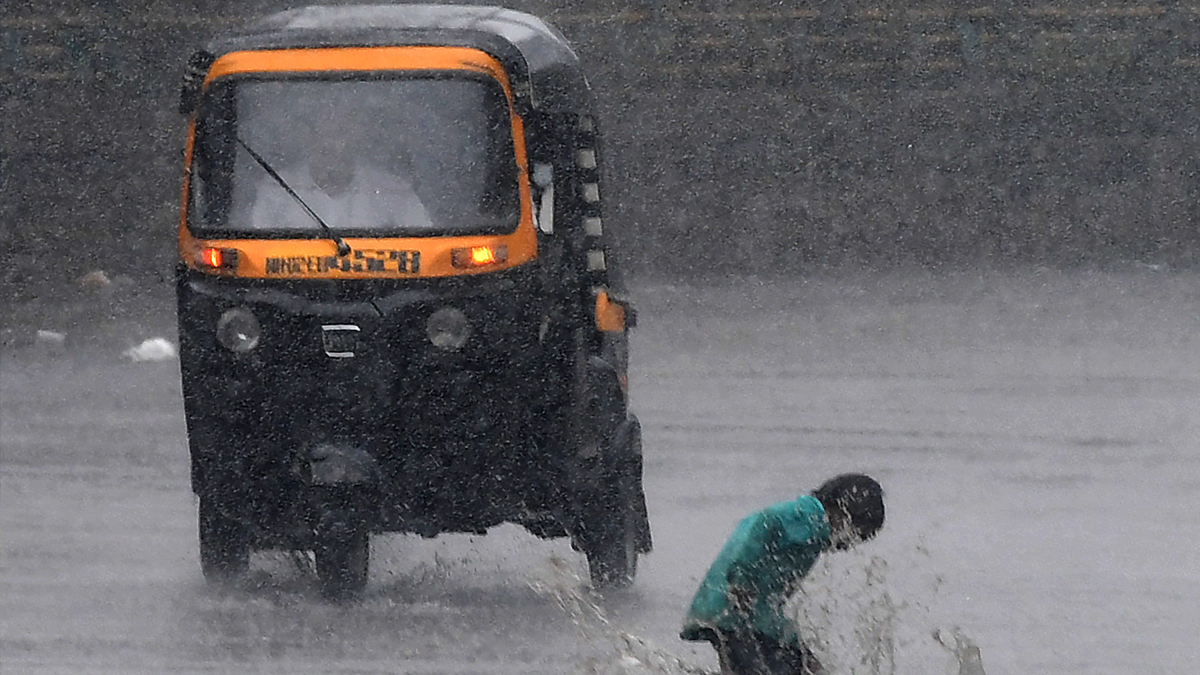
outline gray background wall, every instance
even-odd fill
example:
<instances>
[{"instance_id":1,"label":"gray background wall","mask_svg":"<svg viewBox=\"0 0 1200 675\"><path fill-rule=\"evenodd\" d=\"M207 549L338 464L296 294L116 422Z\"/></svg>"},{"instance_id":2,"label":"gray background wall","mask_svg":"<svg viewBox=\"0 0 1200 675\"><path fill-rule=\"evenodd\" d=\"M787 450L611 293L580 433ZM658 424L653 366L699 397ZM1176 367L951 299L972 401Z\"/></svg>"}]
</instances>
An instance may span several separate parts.
<instances>
[{"instance_id":1,"label":"gray background wall","mask_svg":"<svg viewBox=\"0 0 1200 675\"><path fill-rule=\"evenodd\" d=\"M1045 264L1059 266L1125 264L1194 265L1200 253L1200 90L1200 2L849 2L523 0L509 6L543 15L577 45L600 102L608 153L607 192L610 225L621 234L620 254L636 273L792 272L845 264L898 265ZM0 20L0 85L3 98L0 223L6 284L19 288L68 280L98 267L154 283L170 274L176 221L183 123L173 110L186 54L213 31L284 5L266 0L5 1Z\"/></svg>"}]
</instances>

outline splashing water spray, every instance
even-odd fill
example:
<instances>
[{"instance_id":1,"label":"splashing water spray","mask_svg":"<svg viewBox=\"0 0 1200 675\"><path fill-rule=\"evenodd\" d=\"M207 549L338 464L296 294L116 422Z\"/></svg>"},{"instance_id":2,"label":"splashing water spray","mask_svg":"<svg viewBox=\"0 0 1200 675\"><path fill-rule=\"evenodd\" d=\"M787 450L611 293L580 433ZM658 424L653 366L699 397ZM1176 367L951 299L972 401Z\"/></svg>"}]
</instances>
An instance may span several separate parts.
<instances>
[{"instance_id":1,"label":"splashing water spray","mask_svg":"<svg viewBox=\"0 0 1200 675\"><path fill-rule=\"evenodd\" d=\"M785 607L797 627L800 638L813 651L823 666L825 675L897 675L897 653L905 644L898 632L902 625L901 612L906 606L894 600L886 579L887 563L880 557L865 558L849 552L835 556L823 556Z\"/></svg>"},{"instance_id":2,"label":"splashing water spray","mask_svg":"<svg viewBox=\"0 0 1200 675\"><path fill-rule=\"evenodd\" d=\"M943 576L930 570L924 546L919 544L910 552L894 557L906 563L896 568L880 557L861 552L846 552L833 556L822 556L786 606L803 642L811 648L824 667L824 675L927 675L932 672L944 672L948 675L985 675L979 655L979 648L959 629L929 631L929 627L937 624L932 606L942 594ZM949 651L955 660L947 664L944 650Z\"/></svg>"},{"instance_id":3,"label":"splashing water spray","mask_svg":"<svg viewBox=\"0 0 1200 675\"><path fill-rule=\"evenodd\" d=\"M958 628L929 631L934 622L929 605L938 596L943 579L920 564L922 549L918 545L915 556L904 556L912 569L890 569L884 558L851 552L822 557L784 608L798 629L801 640L812 649L824 668L818 675L928 675L939 671L951 675L985 675L978 646ZM588 675L713 675L717 673L687 663L671 652L618 628L607 616L568 562L552 557L549 576L528 581L533 591L552 600L593 643L599 638L609 645L609 655L586 662L582 671ZM946 651L954 658L947 663Z\"/></svg>"},{"instance_id":4,"label":"splashing water spray","mask_svg":"<svg viewBox=\"0 0 1200 675\"><path fill-rule=\"evenodd\" d=\"M550 560L551 579L530 580L529 587L540 595L550 598L565 612L580 629L592 639L599 635L611 645L612 651L606 658L590 660L585 666L586 675L717 675L708 671L688 664L670 652L652 645L649 641L622 630L610 621L601 607L583 589L583 581L564 560L556 557Z\"/></svg>"},{"instance_id":5,"label":"splashing water spray","mask_svg":"<svg viewBox=\"0 0 1200 675\"><path fill-rule=\"evenodd\" d=\"M961 632L960 628L954 627L949 632L948 636L946 631L936 630L932 634L935 641L951 653L957 661L957 670L953 671L953 675L986 675L983 666L979 647Z\"/></svg>"}]
</instances>

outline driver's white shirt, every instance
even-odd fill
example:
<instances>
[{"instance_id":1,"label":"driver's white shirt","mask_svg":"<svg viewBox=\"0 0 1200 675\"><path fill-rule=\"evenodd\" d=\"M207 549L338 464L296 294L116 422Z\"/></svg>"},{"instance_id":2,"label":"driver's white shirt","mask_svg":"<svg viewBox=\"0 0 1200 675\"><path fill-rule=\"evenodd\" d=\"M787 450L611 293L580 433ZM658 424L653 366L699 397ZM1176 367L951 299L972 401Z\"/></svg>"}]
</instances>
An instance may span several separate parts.
<instances>
[{"instance_id":1,"label":"driver's white shirt","mask_svg":"<svg viewBox=\"0 0 1200 675\"><path fill-rule=\"evenodd\" d=\"M280 174L288 184L328 226L336 230L380 229L391 230L430 229L433 224L420 199L408 181L366 165L356 165L351 183L341 192L331 196L315 184L308 163ZM266 176L259 184L251 215L251 226L256 229L303 229L319 227L315 221L291 195L272 177Z\"/></svg>"}]
</instances>

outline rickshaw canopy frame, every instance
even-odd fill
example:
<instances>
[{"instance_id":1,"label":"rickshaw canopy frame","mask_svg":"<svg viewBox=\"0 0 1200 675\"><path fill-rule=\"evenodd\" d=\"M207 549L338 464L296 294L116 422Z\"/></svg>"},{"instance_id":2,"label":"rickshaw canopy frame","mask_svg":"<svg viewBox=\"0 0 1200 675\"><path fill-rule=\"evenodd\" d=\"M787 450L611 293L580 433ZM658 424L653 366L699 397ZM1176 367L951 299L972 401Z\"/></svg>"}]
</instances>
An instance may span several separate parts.
<instances>
[{"instance_id":1,"label":"rickshaw canopy frame","mask_svg":"<svg viewBox=\"0 0 1200 675\"><path fill-rule=\"evenodd\" d=\"M207 69L220 57L234 51L344 47L417 46L452 46L478 49L497 59L509 74L519 112L570 113L591 114L592 92L574 51L558 31L533 15L500 7L427 4L311 6L275 13L245 27L215 38L191 56L181 93L179 112L189 116L196 108Z\"/></svg>"}]
</instances>

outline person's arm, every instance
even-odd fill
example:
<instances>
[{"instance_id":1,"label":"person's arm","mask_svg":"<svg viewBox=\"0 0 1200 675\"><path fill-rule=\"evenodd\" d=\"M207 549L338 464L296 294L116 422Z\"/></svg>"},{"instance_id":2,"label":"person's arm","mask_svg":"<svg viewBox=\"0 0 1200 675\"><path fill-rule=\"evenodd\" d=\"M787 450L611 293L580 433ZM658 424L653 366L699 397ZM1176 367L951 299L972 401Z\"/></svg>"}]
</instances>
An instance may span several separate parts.
<instances>
[{"instance_id":1,"label":"person's arm","mask_svg":"<svg viewBox=\"0 0 1200 675\"><path fill-rule=\"evenodd\" d=\"M737 583L729 582L727 592L727 600L730 611L741 616L749 616L753 611L757 598L757 594L752 585L739 582Z\"/></svg>"},{"instance_id":2,"label":"person's arm","mask_svg":"<svg viewBox=\"0 0 1200 675\"><path fill-rule=\"evenodd\" d=\"M752 520L743 532L743 538L726 576L728 602L731 608L744 614L750 614L755 604L761 584L762 565L767 551L767 543L771 535L771 518L764 512L759 512L751 516Z\"/></svg>"}]
</instances>

